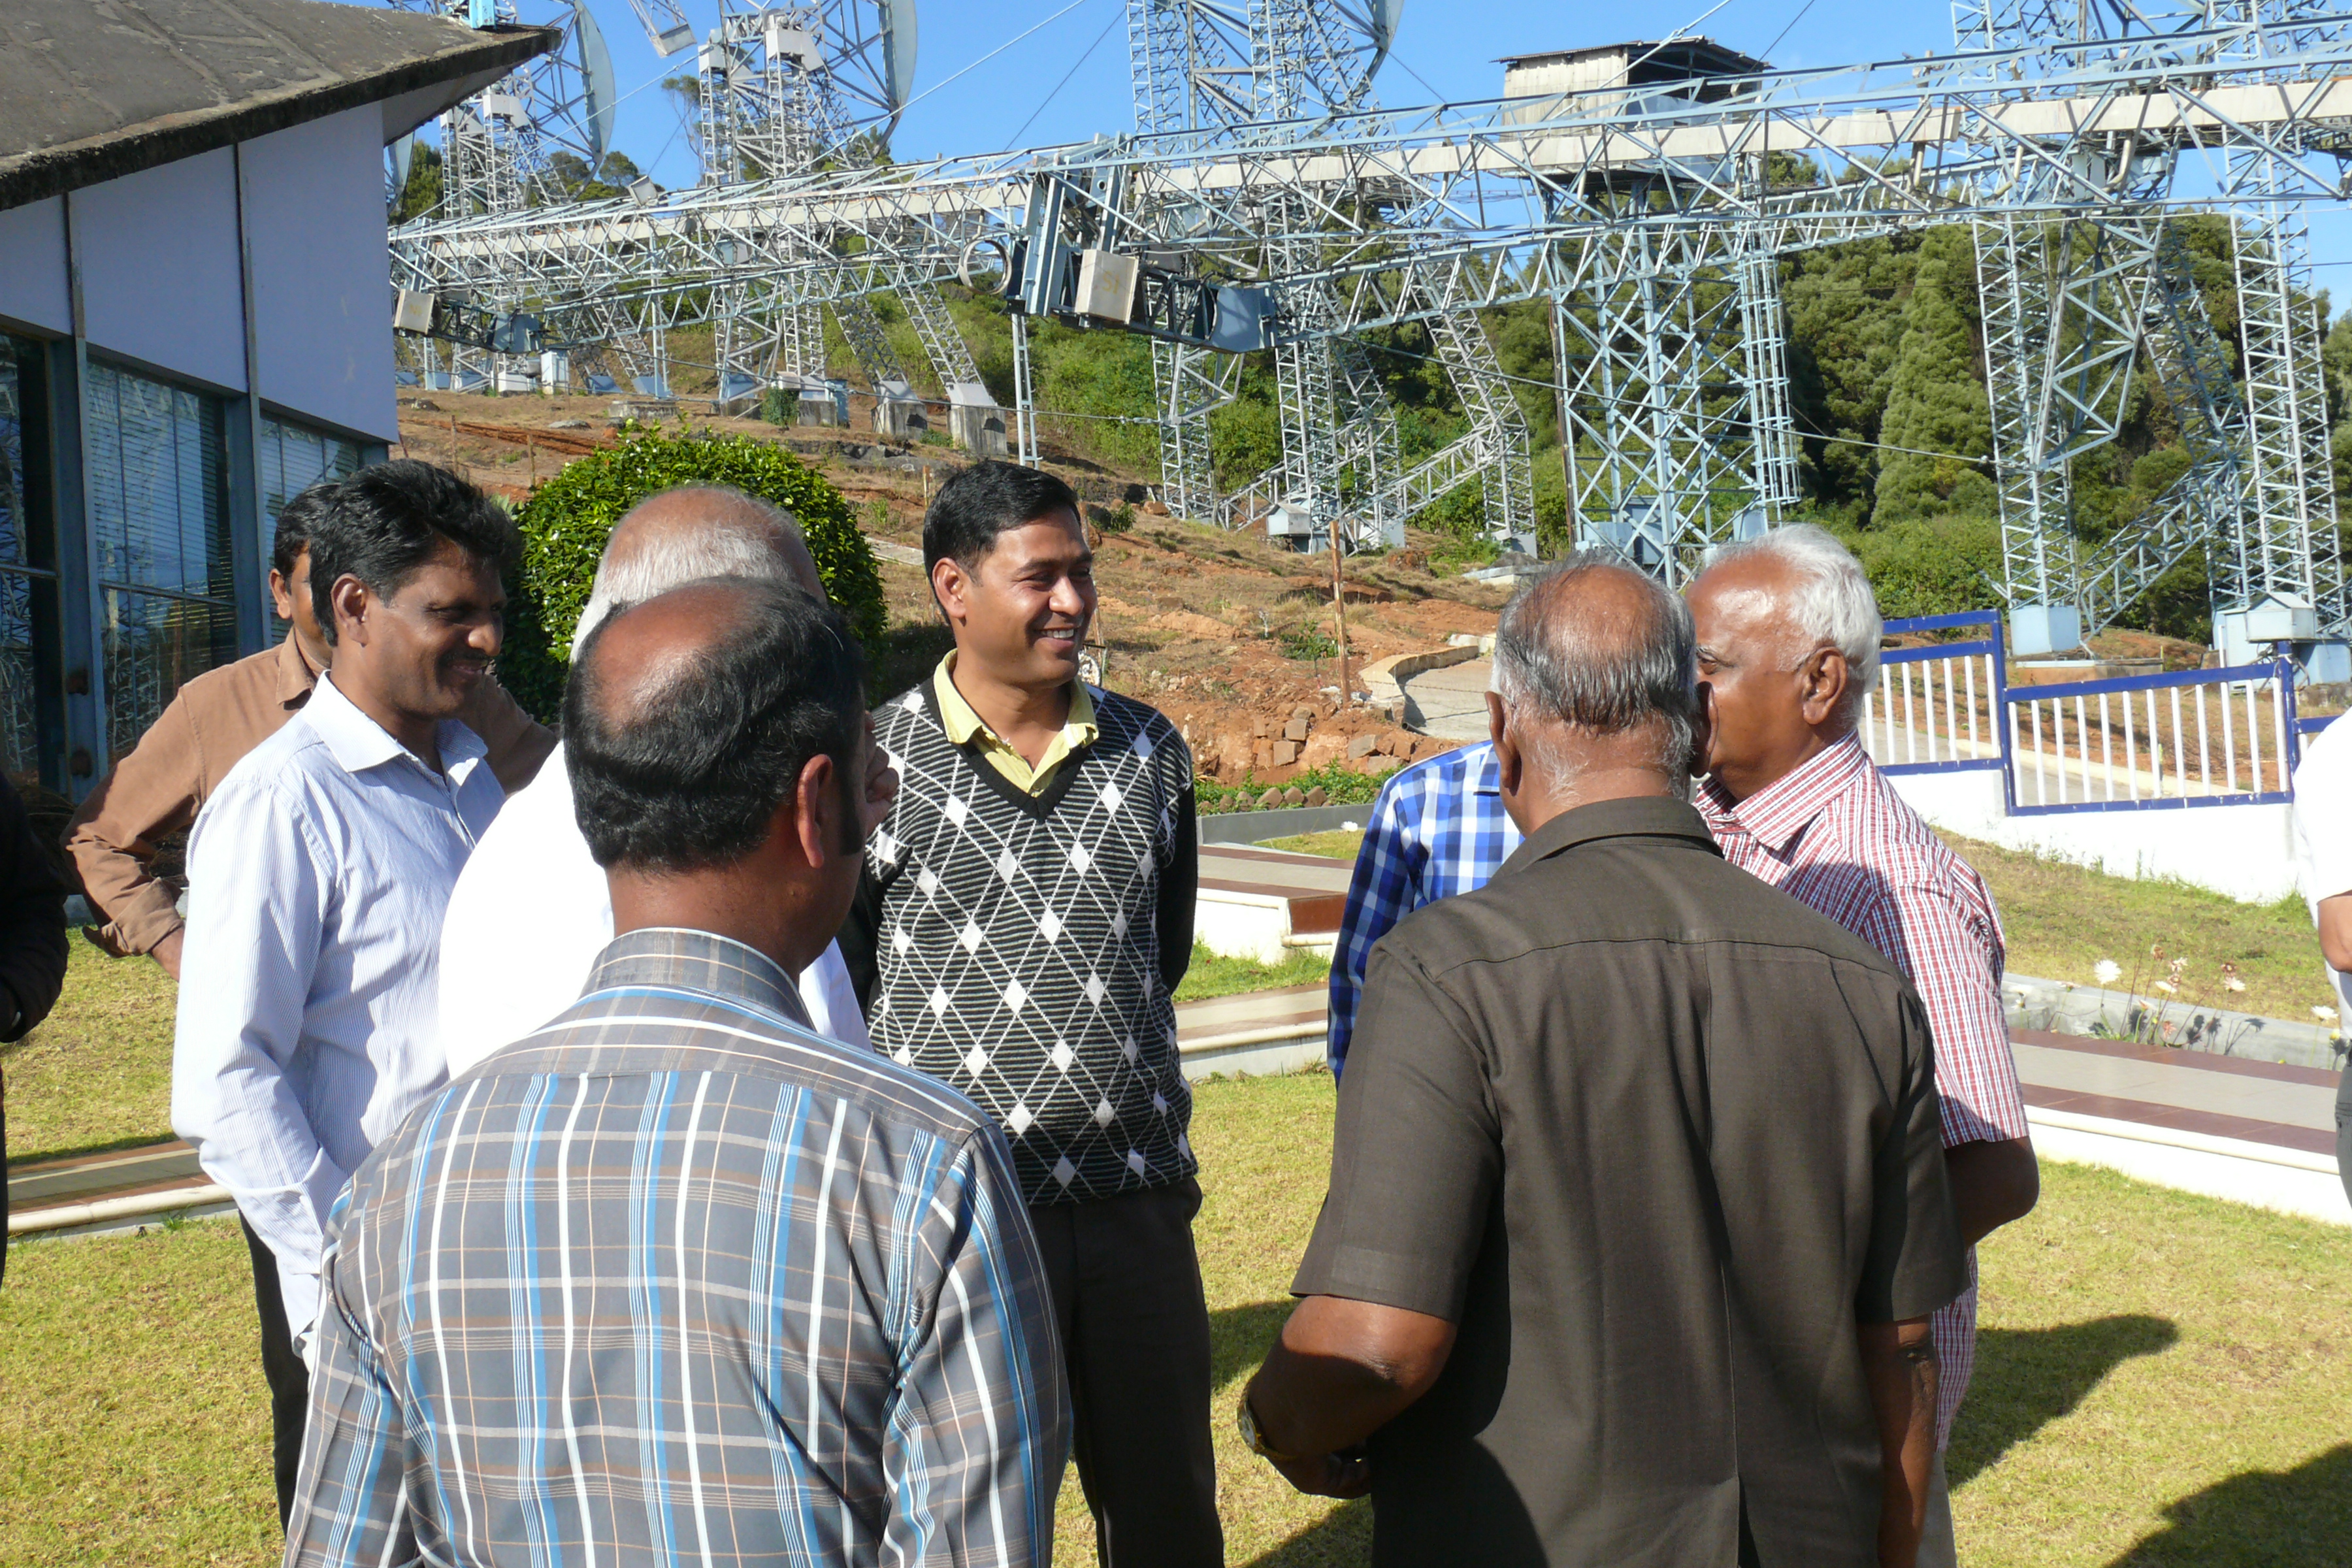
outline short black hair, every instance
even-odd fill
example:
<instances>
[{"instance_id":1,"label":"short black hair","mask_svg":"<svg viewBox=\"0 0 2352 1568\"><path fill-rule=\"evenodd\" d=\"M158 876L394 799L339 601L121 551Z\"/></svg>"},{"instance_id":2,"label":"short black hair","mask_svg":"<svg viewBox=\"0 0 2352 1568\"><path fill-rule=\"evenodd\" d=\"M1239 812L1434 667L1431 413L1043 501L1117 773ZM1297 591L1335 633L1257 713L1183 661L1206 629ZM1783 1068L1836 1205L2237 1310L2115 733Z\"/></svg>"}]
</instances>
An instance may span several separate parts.
<instances>
[{"instance_id":1,"label":"short black hair","mask_svg":"<svg viewBox=\"0 0 2352 1568\"><path fill-rule=\"evenodd\" d=\"M328 643L337 639L330 591L341 575L354 575L373 594L389 598L446 542L505 572L519 552L519 533L509 514L478 488L448 469L413 459L400 459L361 469L338 485L329 505L312 521L310 533L312 605Z\"/></svg>"},{"instance_id":2,"label":"short black hair","mask_svg":"<svg viewBox=\"0 0 2352 1568\"><path fill-rule=\"evenodd\" d=\"M942 559L953 559L970 571L993 547L999 534L1063 510L1083 519L1077 496L1066 482L1046 472L1003 461L982 461L963 469L945 480L927 511L924 525L924 555L927 574Z\"/></svg>"},{"instance_id":3,"label":"short black hair","mask_svg":"<svg viewBox=\"0 0 2352 1568\"><path fill-rule=\"evenodd\" d=\"M321 479L306 488L286 502L278 517L273 543L272 566L290 584L301 553L309 547L313 530L331 505L340 487L340 480Z\"/></svg>"},{"instance_id":4,"label":"short black hair","mask_svg":"<svg viewBox=\"0 0 2352 1568\"><path fill-rule=\"evenodd\" d=\"M793 584L730 576L671 590L723 588L740 608L731 623L673 667L657 692L641 694L617 714L599 650L612 626L627 618L625 609L599 623L575 654L564 695L562 732L577 822L598 865L675 872L730 864L758 848L778 807L793 795L803 767L817 754L831 756L844 782L845 803L855 808L852 763L864 742L863 668L859 647L842 614Z\"/></svg>"}]
</instances>

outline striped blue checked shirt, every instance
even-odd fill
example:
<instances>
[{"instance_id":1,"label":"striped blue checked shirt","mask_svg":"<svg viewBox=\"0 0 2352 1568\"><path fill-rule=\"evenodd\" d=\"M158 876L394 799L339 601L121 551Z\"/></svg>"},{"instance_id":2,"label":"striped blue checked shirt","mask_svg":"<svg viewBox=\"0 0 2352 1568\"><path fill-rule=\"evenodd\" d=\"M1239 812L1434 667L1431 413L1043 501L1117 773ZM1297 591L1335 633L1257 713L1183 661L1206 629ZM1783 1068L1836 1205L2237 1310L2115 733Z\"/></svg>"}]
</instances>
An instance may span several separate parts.
<instances>
[{"instance_id":1,"label":"striped blue checked shirt","mask_svg":"<svg viewBox=\"0 0 2352 1568\"><path fill-rule=\"evenodd\" d=\"M1385 783L1377 798L1356 864L1336 946L1329 981L1328 1059L1335 1075L1343 1070L1370 955L1376 943L1406 915L1438 900L1477 889L1492 879L1522 838L1502 805L1498 765L1492 742L1479 742L1405 767Z\"/></svg>"},{"instance_id":2,"label":"striped blue checked shirt","mask_svg":"<svg viewBox=\"0 0 2352 1568\"><path fill-rule=\"evenodd\" d=\"M1046 1565L1071 1422L1044 1272L1001 1134L967 1100L932 1079L810 1032L788 974L749 947L696 931L625 933L604 950L579 1003L430 1098L361 1165L329 1224L319 1363L286 1562L290 1564L634 1567L640 1564Z\"/></svg>"}]
</instances>

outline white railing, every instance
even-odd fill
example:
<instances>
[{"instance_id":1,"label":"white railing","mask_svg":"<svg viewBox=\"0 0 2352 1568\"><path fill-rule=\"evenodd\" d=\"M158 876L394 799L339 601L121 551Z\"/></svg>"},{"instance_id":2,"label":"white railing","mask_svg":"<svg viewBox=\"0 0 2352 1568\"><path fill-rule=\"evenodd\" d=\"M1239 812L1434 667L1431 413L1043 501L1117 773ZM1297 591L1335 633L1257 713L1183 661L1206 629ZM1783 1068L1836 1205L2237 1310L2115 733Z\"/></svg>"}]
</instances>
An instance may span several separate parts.
<instances>
[{"instance_id":1,"label":"white railing","mask_svg":"<svg viewBox=\"0 0 2352 1568\"><path fill-rule=\"evenodd\" d=\"M2290 732L2294 724L2292 666L2266 664L2053 686L2012 688L2006 692L2012 808L2031 812L2126 808L2163 805L2246 803L2288 799L2291 766Z\"/></svg>"}]
</instances>

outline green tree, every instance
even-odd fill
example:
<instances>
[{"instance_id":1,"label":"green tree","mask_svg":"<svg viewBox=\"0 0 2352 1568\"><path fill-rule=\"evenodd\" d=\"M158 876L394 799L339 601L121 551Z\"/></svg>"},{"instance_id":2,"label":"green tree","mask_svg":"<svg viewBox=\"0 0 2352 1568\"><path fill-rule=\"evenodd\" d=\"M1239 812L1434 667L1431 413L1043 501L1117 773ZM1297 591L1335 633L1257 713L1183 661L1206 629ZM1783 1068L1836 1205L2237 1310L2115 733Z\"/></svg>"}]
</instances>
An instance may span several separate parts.
<instances>
[{"instance_id":1,"label":"green tree","mask_svg":"<svg viewBox=\"0 0 2352 1568\"><path fill-rule=\"evenodd\" d=\"M725 485L769 501L795 514L832 601L843 610L871 655L877 651L887 617L882 584L870 548L839 490L787 448L741 437L701 436L677 437L635 429L613 448L572 462L535 489L515 514L524 543L508 612L508 634L499 662L500 680L525 708L549 721L559 710L574 628L593 585L594 571L615 524L630 508L651 494L688 484Z\"/></svg>"},{"instance_id":2,"label":"green tree","mask_svg":"<svg viewBox=\"0 0 2352 1568\"><path fill-rule=\"evenodd\" d=\"M1882 429L1883 448L1871 516L1874 527L1932 517L1993 515L1999 496L1983 468L1992 450L1989 403L1977 373L1973 240L1969 229L1956 226L1936 230L1923 242L1911 292L1903 306L1903 322Z\"/></svg>"},{"instance_id":3,"label":"green tree","mask_svg":"<svg viewBox=\"0 0 2352 1568\"><path fill-rule=\"evenodd\" d=\"M442 201L444 163L439 149L425 142L412 143L412 154L406 182L389 209L388 223L396 226L433 214Z\"/></svg>"}]
</instances>

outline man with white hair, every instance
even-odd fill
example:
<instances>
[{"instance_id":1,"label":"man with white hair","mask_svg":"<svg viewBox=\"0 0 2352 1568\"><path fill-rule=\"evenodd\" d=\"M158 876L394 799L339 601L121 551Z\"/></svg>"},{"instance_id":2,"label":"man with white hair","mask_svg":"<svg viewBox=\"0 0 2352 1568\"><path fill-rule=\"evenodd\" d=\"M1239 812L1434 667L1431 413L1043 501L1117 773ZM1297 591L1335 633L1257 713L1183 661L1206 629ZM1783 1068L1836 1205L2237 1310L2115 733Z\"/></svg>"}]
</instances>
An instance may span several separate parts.
<instances>
[{"instance_id":1,"label":"man with white hair","mask_svg":"<svg viewBox=\"0 0 2352 1568\"><path fill-rule=\"evenodd\" d=\"M1718 551L1689 589L1709 727L1706 779L1696 800L1727 859L1832 919L1894 961L1919 990L1932 1026L1946 1160L1963 1239L1969 1245L2031 1211L2038 1198L2038 1173L1999 990L2005 955L1999 914L1982 879L1907 805L1863 750L1856 730L1864 695L1877 682L1882 620L1862 566L1826 530L1804 523ZM1972 1249L1969 1289L1934 1318L1942 1372L1936 1484L1923 1565L1954 1562L1948 1489L1939 1457L1972 1373L1976 1305Z\"/></svg>"},{"instance_id":2,"label":"man with white hair","mask_svg":"<svg viewBox=\"0 0 2352 1568\"><path fill-rule=\"evenodd\" d=\"M1329 1189L1292 1291L1303 1298L1237 1412L1244 1441L1304 1491L1373 1498L1373 1563L1608 1564L1614 1568L1803 1563L1809 1568L1909 1568L1933 1469L1936 1362L1927 1318L1968 1283L1943 1163L1927 1016L1895 964L1825 917L1726 865L1690 804L1696 655L1688 609L1663 586L1623 566L1578 559L1525 584L1501 616L1489 715L1502 801L1526 838L1487 886L1430 904L1403 919L1371 952L1356 1047L1341 1084Z\"/></svg>"},{"instance_id":3,"label":"man with white hair","mask_svg":"<svg viewBox=\"0 0 2352 1568\"><path fill-rule=\"evenodd\" d=\"M572 782L560 744L530 786L510 798L475 849L450 898L442 936L438 1023L451 1078L462 1076L494 1052L530 1033L574 1002L600 952L613 938L613 910L607 884L576 821ZM574 635L575 648L614 611L700 579L734 576L794 584L823 601L824 587L793 517L731 488L696 486L668 490L644 500L615 525ZM869 1045L862 1011L837 944L831 944L798 978L799 994L814 1030L856 1047ZM897 782L887 767L870 768L864 829L869 831L887 810Z\"/></svg>"}]
</instances>

